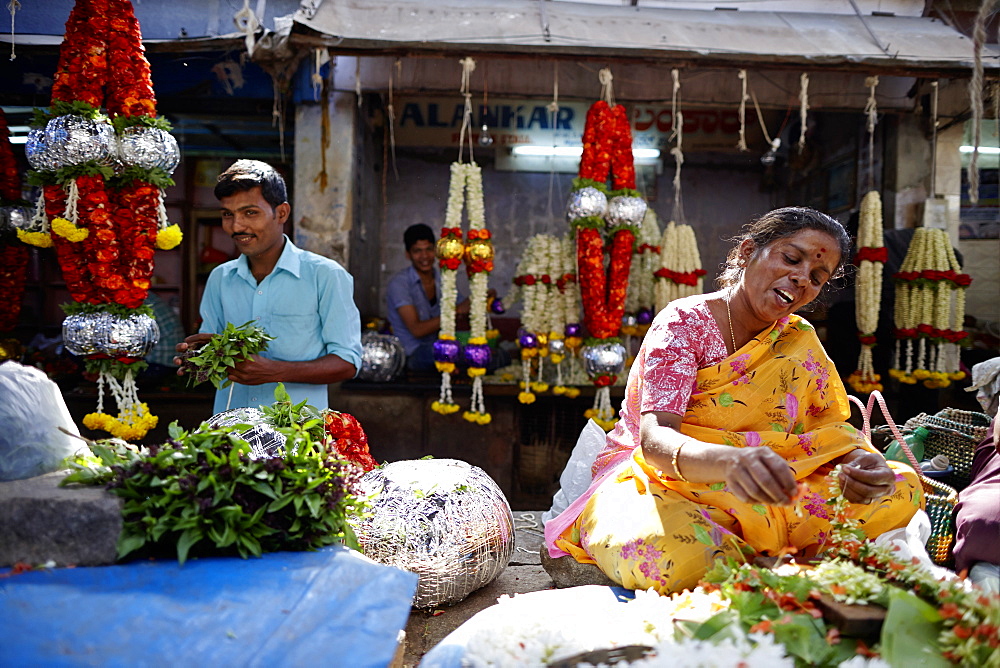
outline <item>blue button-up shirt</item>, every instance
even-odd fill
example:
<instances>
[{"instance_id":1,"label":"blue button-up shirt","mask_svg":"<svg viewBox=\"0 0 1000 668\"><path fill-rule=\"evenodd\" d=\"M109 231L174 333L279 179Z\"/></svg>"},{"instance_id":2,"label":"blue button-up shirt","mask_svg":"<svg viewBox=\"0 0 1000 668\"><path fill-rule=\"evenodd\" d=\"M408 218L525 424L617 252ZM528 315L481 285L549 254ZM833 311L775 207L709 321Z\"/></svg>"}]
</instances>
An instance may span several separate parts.
<instances>
[{"instance_id":1,"label":"blue button-up shirt","mask_svg":"<svg viewBox=\"0 0 1000 668\"><path fill-rule=\"evenodd\" d=\"M393 332L399 339L407 354L411 355L422 343L435 341L438 333L434 332L418 338L409 331L398 311L401 306L412 305L417 310L418 320L422 321L440 316L440 302L438 298L432 306L422 286L420 275L412 265L395 274L390 280L386 291L387 315ZM435 268L435 277L437 285L436 294L440 295L439 276Z\"/></svg>"},{"instance_id":2,"label":"blue button-up shirt","mask_svg":"<svg viewBox=\"0 0 1000 668\"><path fill-rule=\"evenodd\" d=\"M296 247L286 236L283 251L273 271L258 284L252 273L246 257L242 256L216 267L209 276L200 307L202 322L200 332L220 333L229 322L238 325L252 320L274 338L261 356L266 358L287 361L307 361L333 354L361 369L360 315L353 298L353 277L335 261ZM277 384L245 385L234 383L231 401L228 387L217 392L214 407L215 414L231 408L273 404ZM293 403L307 400L309 404L321 409L328 407L328 385L284 383Z\"/></svg>"}]
</instances>

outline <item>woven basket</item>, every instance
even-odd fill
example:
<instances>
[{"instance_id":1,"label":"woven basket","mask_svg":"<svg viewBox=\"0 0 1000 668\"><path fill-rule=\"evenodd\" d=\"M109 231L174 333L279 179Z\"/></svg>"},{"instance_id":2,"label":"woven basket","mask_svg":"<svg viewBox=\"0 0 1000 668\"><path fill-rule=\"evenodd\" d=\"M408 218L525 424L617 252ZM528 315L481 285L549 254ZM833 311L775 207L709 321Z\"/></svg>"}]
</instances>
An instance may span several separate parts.
<instances>
[{"instance_id":1,"label":"woven basket","mask_svg":"<svg viewBox=\"0 0 1000 668\"><path fill-rule=\"evenodd\" d=\"M871 438L870 418L875 401L877 400L893 435L900 445L918 476L925 496L925 509L931 521L931 533L925 545L931 559L938 565L946 565L952 560L951 550L955 537L952 516L958 500L958 492L948 485L928 477L924 474L896 424L892 420L881 394L877 391L873 391L866 406L854 396L848 396L861 410L864 423L863 430L865 436Z\"/></svg>"},{"instance_id":2,"label":"woven basket","mask_svg":"<svg viewBox=\"0 0 1000 668\"><path fill-rule=\"evenodd\" d=\"M986 435L990 422L989 416L982 413L946 408L933 415L922 413L906 422L901 430L906 434L911 433L919 426L925 427L929 433L924 442L924 456L928 459L940 454L947 456L955 472L948 478L948 482L961 491L971 482L971 468L976 446Z\"/></svg>"}]
</instances>

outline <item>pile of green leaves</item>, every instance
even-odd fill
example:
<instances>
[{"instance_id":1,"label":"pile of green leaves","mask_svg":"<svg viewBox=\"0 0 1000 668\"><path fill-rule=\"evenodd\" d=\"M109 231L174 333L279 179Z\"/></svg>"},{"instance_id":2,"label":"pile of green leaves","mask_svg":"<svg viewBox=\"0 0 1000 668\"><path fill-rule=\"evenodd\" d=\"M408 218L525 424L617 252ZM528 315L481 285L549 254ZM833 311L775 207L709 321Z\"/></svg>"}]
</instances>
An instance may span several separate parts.
<instances>
[{"instance_id":1,"label":"pile of green leaves","mask_svg":"<svg viewBox=\"0 0 1000 668\"><path fill-rule=\"evenodd\" d=\"M288 439L282 456L255 460L249 458L251 447L237 435L251 425L237 425L221 429L187 433L175 423L169 426L170 441L138 450L114 439L89 443L94 457L76 457L66 463L74 471L61 483L106 484L109 491L123 498L124 527L118 541L118 558L132 554L157 555L174 550L180 564L191 556L240 554L243 558L277 550L310 550L341 543L357 550L359 545L347 517L361 515L367 506L356 490L361 469L339 458L311 435L315 419L278 428Z\"/></svg>"},{"instance_id":2,"label":"pile of green leaves","mask_svg":"<svg viewBox=\"0 0 1000 668\"><path fill-rule=\"evenodd\" d=\"M194 385L209 381L218 389L228 387L231 383L227 376L230 370L239 362L248 359L253 355L266 350L269 342L274 339L251 321L239 326L228 323L223 331L215 335L193 355L185 358L181 367L188 379L189 385Z\"/></svg>"}]
</instances>

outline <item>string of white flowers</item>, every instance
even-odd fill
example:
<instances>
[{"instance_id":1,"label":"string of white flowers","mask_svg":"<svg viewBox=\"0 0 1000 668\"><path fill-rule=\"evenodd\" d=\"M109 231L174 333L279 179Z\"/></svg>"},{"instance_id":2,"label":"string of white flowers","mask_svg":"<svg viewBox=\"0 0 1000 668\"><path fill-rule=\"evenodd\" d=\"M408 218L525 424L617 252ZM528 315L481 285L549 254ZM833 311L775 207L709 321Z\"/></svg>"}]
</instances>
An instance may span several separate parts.
<instances>
[{"instance_id":1,"label":"string of white flowers","mask_svg":"<svg viewBox=\"0 0 1000 668\"><path fill-rule=\"evenodd\" d=\"M872 352L875 343L873 339L877 328L881 302L881 293L884 259L877 257L863 257L859 262L856 286L856 321L857 329L862 340L856 371L849 376L848 381L854 390L869 393L872 389L882 390L880 375L875 373ZM872 190L865 195L862 201L859 218L858 246L864 252L872 253L875 249L884 250L881 197L878 191Z\"/></svg>"},{"instance_id":2,"label":"string of white flowers","mask_svg":"<svg viewBox=\"0 0 1000 668\"><path fill-rule=\"evenodd\" d=\"M693 228L685 224L678 225L672 220L664 230L660 245L660 267L656 274L655 296L656 312L660 311L670 302L679 298L702 293L704 289L703 270L696 237ZM673 280L670 276L683 276L687 281L695 277L694 284L690 285Z\"/></svg>"},{"instance_id":3,"label":"string of white flowers","mask_svg":"<svg viewBox=\"0 0 1000 668\"><path fill-rule=\"evenodd\" d=\"M661 239L661 233L655 212L648 206L637 237L631 266L626 296L625 312L634 314L643 308L653 309L655 305L655 283L654 274L661 262L659 250Z\"/></svg>"}]
</instances>

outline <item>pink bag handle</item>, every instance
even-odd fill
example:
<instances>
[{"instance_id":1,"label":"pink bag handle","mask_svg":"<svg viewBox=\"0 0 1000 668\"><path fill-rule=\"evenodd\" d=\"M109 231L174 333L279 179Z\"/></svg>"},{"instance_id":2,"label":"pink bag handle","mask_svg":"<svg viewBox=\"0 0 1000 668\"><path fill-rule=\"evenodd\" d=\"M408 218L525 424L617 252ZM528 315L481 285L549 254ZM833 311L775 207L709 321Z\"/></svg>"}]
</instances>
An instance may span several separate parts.
<instances>
[{"instance_id":1,"label":"pink bag handle","mask_svg":"<svg viewBox=\"0 0 1000 668\"><path fill-rule=\"evenodd\" d=\"M897 442L916 472L921 473L920 466L891 416L886 405L884 398L878 390L872 390L866 407L856 396L848 395L849 399L859 407L863 420L863 432L865 437L870 439L870 420L875 402L877 401Z\"/></svg>"}]
</instances>

